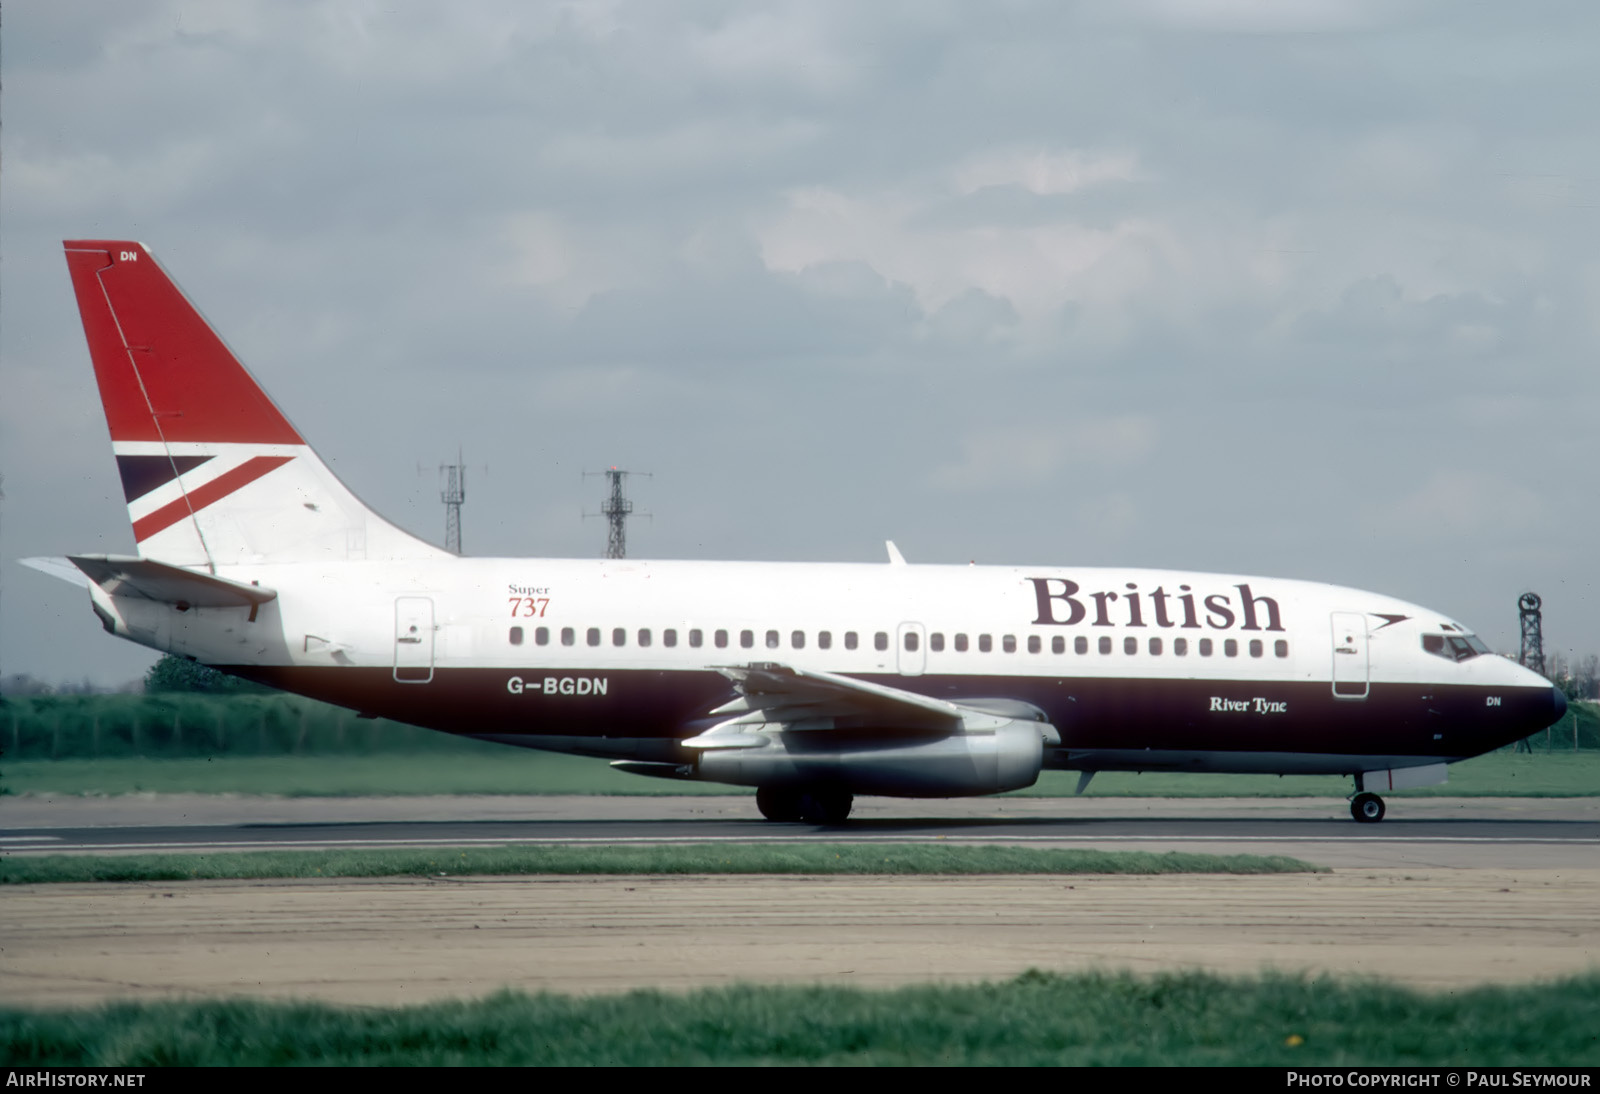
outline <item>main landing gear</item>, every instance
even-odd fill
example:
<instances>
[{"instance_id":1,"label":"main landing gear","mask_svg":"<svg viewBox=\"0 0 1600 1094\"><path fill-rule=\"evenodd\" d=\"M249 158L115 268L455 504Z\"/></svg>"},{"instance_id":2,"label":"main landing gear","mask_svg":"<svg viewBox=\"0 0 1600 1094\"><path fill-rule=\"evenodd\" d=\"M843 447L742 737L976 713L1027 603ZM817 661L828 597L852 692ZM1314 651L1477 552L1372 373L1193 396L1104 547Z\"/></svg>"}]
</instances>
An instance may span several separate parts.
<instances>
[{"instance_id":1,"label":"main landing gear","mask_svg":"<svg viewBox=\"0 0 1600 1094\"><path fill-rule=\"evenodd\" d=\"M787 822L802 822L819 825L834 825L843 823L849 816L853 803L853 796L847 792L822 789L775 787L762 787L757 790L756 800L759 810L767 820Z\"/></svg>"},{"instance_id":2,"label":"main landing gear","mask_svg":"<svg viewBox=\"0 0 1600 1094\"><path fill-rule=\"evenodd\" d=\"M1385 814L1385 803L1379 795L1368 792L1362 792L1355 795L1351 801L1351 812L1353 817L1357 822L1366 823L1375 823L1381 821Z\"/></svg>"}]
</instances>

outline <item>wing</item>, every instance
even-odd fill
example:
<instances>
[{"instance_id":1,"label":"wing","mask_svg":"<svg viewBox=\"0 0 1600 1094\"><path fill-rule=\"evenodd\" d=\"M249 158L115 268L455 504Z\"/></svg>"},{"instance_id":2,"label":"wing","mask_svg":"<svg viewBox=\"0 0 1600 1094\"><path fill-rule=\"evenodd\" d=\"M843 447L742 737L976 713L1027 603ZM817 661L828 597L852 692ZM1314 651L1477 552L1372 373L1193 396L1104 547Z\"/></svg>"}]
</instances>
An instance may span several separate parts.
<instances>
[{"instance_id":1,"label":"wing","mask_svg":"<svg viewBox=\"0 0 1600 1094\"><path fill-rule=\"evenodd\" d=\"M939 736L961 731L980 731L1018 719L1045 722L1045 714L1029 704L1002 700L983 700L955 703L849 677L775 663L755 663L743 666L720 666L716 669L733 683L737 696L709 713L729 717L681 744L694 749L748 748L767 744L773 731L869 733L875 736Z\"/></svg>"}]
</instances>

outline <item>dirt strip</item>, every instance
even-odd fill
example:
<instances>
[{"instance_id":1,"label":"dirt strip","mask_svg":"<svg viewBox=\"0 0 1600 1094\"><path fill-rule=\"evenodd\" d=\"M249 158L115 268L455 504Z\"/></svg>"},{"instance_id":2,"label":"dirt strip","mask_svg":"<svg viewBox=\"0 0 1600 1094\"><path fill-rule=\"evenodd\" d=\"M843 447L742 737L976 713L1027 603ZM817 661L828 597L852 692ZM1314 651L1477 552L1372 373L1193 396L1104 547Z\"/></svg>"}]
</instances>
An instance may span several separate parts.
<instances>
[{"instance_id":1,"label":"dirt strip","mask_svg":"<svg viewBox=\"0 0 1600 1094\"><path fill-rule=\"evenodd\" d=\"M744 981L887 985L1003 978L1029 969L1199 969L1249 974L1266 968L1381 976L1429 988L1554 978L1600 967L1600 869L1355 870L1315 876L899 878L714 877L468 878L19 886L0 889L0 1000L9 1005L68 1005L131 997L253 995L385 1005L479 995L506 987L582 994L650 987L674 990Z\"/></svg>"}]
</instances>

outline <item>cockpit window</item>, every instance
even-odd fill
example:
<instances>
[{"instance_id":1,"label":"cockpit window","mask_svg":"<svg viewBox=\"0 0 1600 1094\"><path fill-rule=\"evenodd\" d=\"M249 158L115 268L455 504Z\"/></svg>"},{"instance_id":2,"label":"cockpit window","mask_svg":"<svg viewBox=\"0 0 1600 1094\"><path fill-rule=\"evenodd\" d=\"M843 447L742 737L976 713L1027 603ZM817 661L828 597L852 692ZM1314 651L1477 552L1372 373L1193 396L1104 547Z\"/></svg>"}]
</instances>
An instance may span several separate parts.
<instances>
[{"instance_id":1,"label":"cockpit window","mask_svg":"<svg viewBox=\"0 0 1600 1094\"><path fill-rule=\"evenodd\" d=\"M1459 632L1445 635L1437 634L1426 634L1422 636L1422 647L1428 653L1454 661L1462 662L1491 651L1476 635Z\"/></svg>"}]
</instances>

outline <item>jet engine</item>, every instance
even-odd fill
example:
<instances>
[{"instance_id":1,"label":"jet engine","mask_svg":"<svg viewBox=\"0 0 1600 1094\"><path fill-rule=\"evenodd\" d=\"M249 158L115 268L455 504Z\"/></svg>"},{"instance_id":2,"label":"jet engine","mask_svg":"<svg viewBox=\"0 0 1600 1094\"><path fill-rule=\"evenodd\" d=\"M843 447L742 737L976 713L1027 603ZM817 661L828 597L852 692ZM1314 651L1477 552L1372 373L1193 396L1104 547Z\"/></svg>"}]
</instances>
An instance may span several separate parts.
<instances>
[{"instance_id":1,"label":"jet engine","mask_svg":"<svg viewBox=\"0 0 1600 1094\"><path fill-rule=\"evenodd\" d=\"M978 716L956 732L938 736L892 730L788 730L761 734L767 741L757 746L707 750L699 756L694 777L715 782L761 787L824 786L855 794L903 797L951 797L985 795L1032 786L1041 771L1044 741L1057 739L1053 727L1039 721Z\"/></svg>"}]
</instances>

